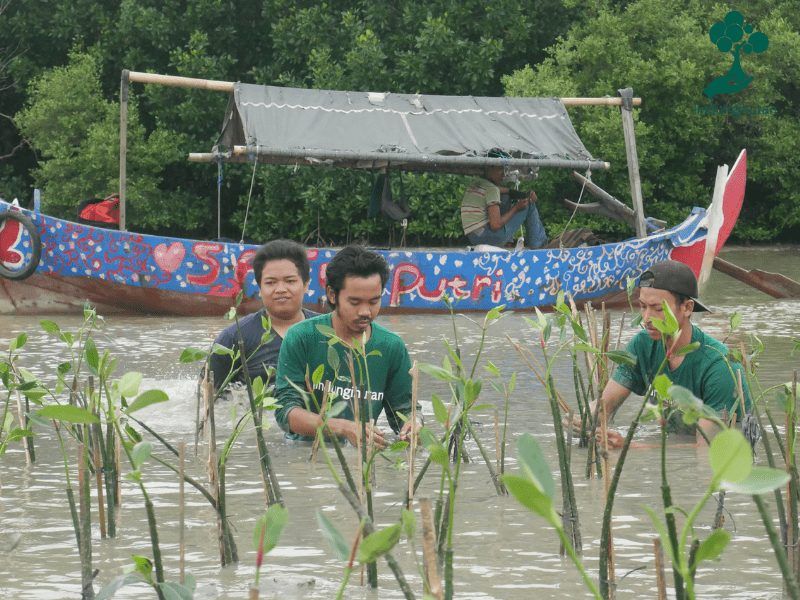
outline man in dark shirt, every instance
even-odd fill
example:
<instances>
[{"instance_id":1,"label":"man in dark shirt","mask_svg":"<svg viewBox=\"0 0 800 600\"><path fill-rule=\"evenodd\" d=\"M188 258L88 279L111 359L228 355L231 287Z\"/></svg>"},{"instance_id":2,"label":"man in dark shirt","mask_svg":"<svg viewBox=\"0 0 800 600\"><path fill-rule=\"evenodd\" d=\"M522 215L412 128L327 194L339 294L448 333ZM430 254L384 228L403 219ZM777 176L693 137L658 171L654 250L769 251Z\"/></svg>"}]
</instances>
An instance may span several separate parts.
<instances>
[{"instance_id":1,"label":"man in dark shirt","mask_svg":"<svg viewBox=\"0 0 800 600\"><path fill-rule=\"evenodd\" d=\"M310 269L305 247L295 242L287 240L274 240L263 245L257 252L253 260L253 271L264 308L239 320L239 328L243 341L246 366L251 380L260 376L265 383L270 380L270 372L277 364L279 351L284 337L290 326L316 314L301 307L309 285ZM244 381L241 356L235 360L228 354L212 353L209 361L215 387L219 387L234 369L231 382ZM239 350L237 326L235 322L219 334L214 343L232 349L235 354ZM268 316L271 327L269 332L265 329L264 323ZM264 340L267 332L269 339Z\"/></svg>"}]
</instances>

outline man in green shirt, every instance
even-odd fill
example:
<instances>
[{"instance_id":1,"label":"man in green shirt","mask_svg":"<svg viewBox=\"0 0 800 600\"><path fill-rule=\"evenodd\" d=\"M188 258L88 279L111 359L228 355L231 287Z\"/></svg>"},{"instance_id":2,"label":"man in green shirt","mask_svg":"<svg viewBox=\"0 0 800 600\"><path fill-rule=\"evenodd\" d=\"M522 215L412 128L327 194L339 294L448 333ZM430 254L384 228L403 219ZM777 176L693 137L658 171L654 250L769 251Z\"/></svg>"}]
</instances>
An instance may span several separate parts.
<instances>
[{"instance_id":1,"label":"man in green shirt","mask_svg":"<svg viewBox=\"0 0 800 600\"><path fill-rule=\"evenodd\" d=\"M334 312L302 321L288 330L281 347L276 375L276 397L280 406L275 413L277 422L290 438L312 440L322 422L319 412L326 387L330 390L328 409L338 400L348 403L343 412L327 420L332 434L356 444L360 426L354 420L356 404L371 440L381 449L388 444L384 434L374 423L383 409L390 426L404 440L419 426L411 421L411 392L410 359L404 343L400 337L374 322L380 310L382 295L389 273L388 265L381 256L358 246L348 246L337 253L328 265L326 271L326 297ZM307 406L304 394L296 389L306 390L306 381L319 365L325 365L322 379L313 391L313 397ZM351 381L350 354L353 362L356 382ZM332 332L340 341L329 345ZM398 413L409 419L404 424Z\"/></svg>"},{"instance_id":2,"label":"man in green shirt","mask_svg":"<svg viewBox=\"0 0 800 600\"><path fill-rule=\"evenodd\" d=\"M607 414L612 415L631 393L643 395L656 375L668 352L670 356L662 373L675 384L687 388L706 405L720 413L725 409L730 415L735 411L742 417L738 380L741 375L746 411L750 408L750 396L741 364L727 360L728 348L690 322L692 313L709 310L697 299L698 291L696 276L688 266L677 261L667 260L654 265L641 276L639 283L639 303L644 330L637 333L625 348L637 358L636 366L619 365L603 391L601 398ZM664 319L663 302L667 303L678 321L679 330L676 336L663 339L661 334L652 324L652 318ZM710 420L700 420L699 425L710 439L716 431L716 425ZM687 354L676 355L675 351L693 342L699 342L699 348ZM617 432L609 432L609 445L620 446L623 439Z\"/></svg>"}]
</instances>

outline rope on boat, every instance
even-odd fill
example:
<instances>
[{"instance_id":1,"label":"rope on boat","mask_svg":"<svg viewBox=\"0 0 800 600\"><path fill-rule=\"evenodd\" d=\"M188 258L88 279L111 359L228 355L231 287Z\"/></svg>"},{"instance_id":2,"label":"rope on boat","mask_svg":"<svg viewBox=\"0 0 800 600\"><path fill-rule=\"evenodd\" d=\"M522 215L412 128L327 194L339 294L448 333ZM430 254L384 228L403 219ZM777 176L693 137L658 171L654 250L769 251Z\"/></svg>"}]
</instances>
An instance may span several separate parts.
<instances>
[{"instance_id":1,"label":"rope on boat","mask_svg":"<svg viewBox=\"0 0 800 600\"><path fill-rule=\"evenodd\" d=\"M22 280L27 278L34 273L40 262L42 247L41 240L38 229L31 219L26 215L16 210L8 210L0 214L0 225L5 224L9 220L18 222L21 228L24 228L28 235L30 240L30 248L31 252L29 262L19 269L8 268L0 260L0 276L12 280ZM22 232L20 231L16 239L12 243L22 240ZM21 255L21 260L24 259L23 252L17 249L13 250Z\"/></svg>"},{"instance_id":2,"label":"rope on boat","mask_svg":"<svg viewBox=\"0 0 800 600\"><path fill-rule=\"evenodd\" d=\"M579 208L584 192L586 187L587 181L591 181L591 169L587 169L580 193L574 209L562 232L558 237L559 241L559 250L563 249L563 235L567 232L570 225Z\"/></svg>"},{"instance_id":3,"label":"rope on boat","mask_svg":"<svg viewBox=\"0 0 800 600\"><path fill-rule=\"evenodd\" d=\"M255 153L251 153L253 161L253 169L248 197L240 242L240 244L244 244L244 239L251 201L254 185L256 173L256 169L258 164L257 156Z\"/></svg>"}]
</instances>

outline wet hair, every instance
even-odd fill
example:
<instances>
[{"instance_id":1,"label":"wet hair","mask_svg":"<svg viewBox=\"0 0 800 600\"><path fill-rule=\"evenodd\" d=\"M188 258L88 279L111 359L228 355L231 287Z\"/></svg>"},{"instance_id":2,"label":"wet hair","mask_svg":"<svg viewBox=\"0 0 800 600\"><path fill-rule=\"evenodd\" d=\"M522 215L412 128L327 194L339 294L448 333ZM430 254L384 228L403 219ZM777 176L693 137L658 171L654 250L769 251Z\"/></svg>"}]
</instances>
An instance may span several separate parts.
<instances>
[{"instance_id":1,"label":"wet hair","mask_svg":"<svg viewBox=\"0 0 800 600\"><path fill-rule=\"evenodd\" d=\"M339 293L344 288L346 276L351 276L367 278L377 274L381 280L381 286L384 287L389 277L389 268L387 263L381 255L357 245L352 245L344 248L337 253L328 265L326 271L326 288L331 288L334 293L334 301L328 303L335 308Z\"/></svg>"},{"instance_id":2,"label":"wet hair","mask_svg":"<svg viewBox=\"0 0 800 600\"><path fill-rule=\"evenodd\" d=\"M259 286L261 285L261 279L264 266L267 262L278 260L288 260L294 263L303 282L306 283L310 280L310 267L305 246L291 240L279 239L268 242L260 247L256 253L252 262L255 279Z\"/></svg>"}]
</instances>

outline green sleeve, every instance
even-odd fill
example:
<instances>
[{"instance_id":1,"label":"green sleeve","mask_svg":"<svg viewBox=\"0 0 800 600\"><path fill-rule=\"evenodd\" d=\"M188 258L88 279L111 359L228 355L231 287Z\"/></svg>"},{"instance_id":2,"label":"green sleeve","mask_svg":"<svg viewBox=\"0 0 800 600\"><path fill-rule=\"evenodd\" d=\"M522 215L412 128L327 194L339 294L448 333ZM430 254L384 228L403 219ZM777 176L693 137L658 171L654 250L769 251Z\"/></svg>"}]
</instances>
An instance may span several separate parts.
<instances>
[{"instance_id":1,"label":"green sleeve","mask_svg":"<svg viewBox=\"0 0 800 600\"><path fill-rule=\"evenodd\" d=\"M719 360L715 360L705 373L703 379L702 393L701 397L704 403L719 413L726 409L730 415L735 409L741 419L743 415L738 399L738 378L737 373L741 372L746 411L750 409L750 397L741 363L730 361L724 357Z\"/></svg>"},{"instance_id":2,"label":"green sleeve","mask_svg":"<svg viewBox=\"0 0 800 600\"><path fill-rule=\"evenodd\" d=\"M626 345L626 351L634 355L637 360L637 364L633 366L626 364L618 364L615 369L612 376L613 380L627 389L638 395L644 395L648 386L644 380L640 363L641 359L641 353L639 350L639 333Z\"/></svg>"},{"instance_id":3,"label":"green sleeve","mask_svg":"<svg viewBox=\"0 0 800 600\"><path fill-rule=\"evenodd\" d=\"M399 338L390 360L391 366L387 375L386 387L384 391L384 408L389 425L395 433L399 432L405 422L396 415L398 411L408 418L411 414L412 378L410 374L411 364L409 355L404 343Z\"/></svg>"},{"instance_id":4,"label":"green sleeve","mask_svg":"<svg viewBox=\"0 0 800 600\"><path fill-rule=\"evenodd\" d=\"M306 401L303 396L290 382L305 390L305 380L307 365L306 341L296 328L290 328L282 343L279 355L276 379L276 396L278 407L275 412L275 417L278 424L284 431L289 432L288 415L291 410L298 407L307 408Z\"/></svg>"}]
</instances>

